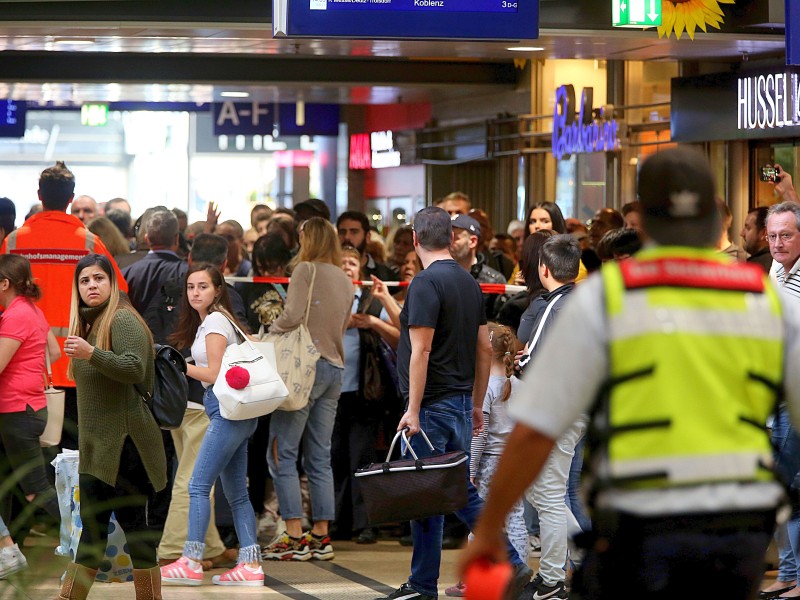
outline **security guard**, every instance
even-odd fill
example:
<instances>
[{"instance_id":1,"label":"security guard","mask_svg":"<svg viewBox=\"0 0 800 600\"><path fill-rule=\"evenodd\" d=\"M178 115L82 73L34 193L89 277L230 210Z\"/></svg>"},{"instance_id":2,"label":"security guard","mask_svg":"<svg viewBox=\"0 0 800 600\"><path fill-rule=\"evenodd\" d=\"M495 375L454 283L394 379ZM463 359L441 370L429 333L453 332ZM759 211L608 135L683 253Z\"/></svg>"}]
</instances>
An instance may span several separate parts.
<instances>
[{"instance_id":1,"label":"security guard","mask_svg":"<svg viewBox=\"0 0 800 600\"><path fill-rule=\"evenodd\" d=\"M771 471L772 453L764 423L783 396L797 424L800 410L800 311L782 300L757 265L736 265L713 251L720 229L712 174L705 158L693 150L677 149L660 152L642 165L638 184L645 229L652 242L633 259L604 265L602 274L588 280L572 296L525 379L525 386L510 401L510 413L519 422L510 436L482 516L460 563L462 571L477 558L503 560L502 526L507 510L540 471L555 440L584 412L591 414L586 467L593 528L581 570L574 576L571 599L748 599L756 597L766 549L785 493Z\"/></svg>"},{"instance_id":2,"label":"security guard","mask_svg":"<svg viewBox=\"0 0 800 600\"><path fill-rule=\"evenodd\" d=\"M11 253L21 255L30 261L33 275L42 289L42 298L38 303L61 347L68 334L70 315L70 299L75 266L80 259L91 253L104 254L110 258L116 272L118 284L121 291L127 292L127 285L112 257L101 240L86 229L83 223L76 217L65 213L74 196L75 179L73 173L60 160L56 165L45 170L40 174L38 195L44 209L30 218L20 228L7 235L0 248L0 254ZM68 360L59 360L52 365L54 386L65 389L65 426L62 446L77 450L77 412L74 382L67 379Z\"/></svg>"}]
</instances>

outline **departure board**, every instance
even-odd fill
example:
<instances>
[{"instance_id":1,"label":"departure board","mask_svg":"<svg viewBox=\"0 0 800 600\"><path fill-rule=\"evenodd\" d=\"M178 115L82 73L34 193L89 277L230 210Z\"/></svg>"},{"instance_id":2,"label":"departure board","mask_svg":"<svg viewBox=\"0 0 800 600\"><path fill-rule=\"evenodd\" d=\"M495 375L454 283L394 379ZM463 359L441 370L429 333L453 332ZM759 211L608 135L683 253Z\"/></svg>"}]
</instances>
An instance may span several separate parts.
<instances>
[{"instance_id":1,"label":"departure board","mask_svg":"<svg viewBox=\"0 0 800 600\"><path fill-rule=\"evenodd\" d=\"M275 37L328 37L414 39L466 39L529 40L538 38L539 0L273 0L273 28Z\"/></svg>"}]
</instances>

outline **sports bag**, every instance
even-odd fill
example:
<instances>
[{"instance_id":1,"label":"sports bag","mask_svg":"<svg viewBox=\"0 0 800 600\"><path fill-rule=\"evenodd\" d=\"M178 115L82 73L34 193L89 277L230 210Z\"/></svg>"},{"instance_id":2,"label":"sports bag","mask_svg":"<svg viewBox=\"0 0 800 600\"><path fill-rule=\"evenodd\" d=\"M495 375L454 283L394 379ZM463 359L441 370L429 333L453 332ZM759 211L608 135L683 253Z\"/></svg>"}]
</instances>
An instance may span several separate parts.
<instances>
[{"instance_id":1,"label":"sports bag","mask_svg":"<svg viewBox=\"0 0 800 600\"><path fill-rule=\"evenodd\" d=\"M278 373L273 343L253 343L235 323L229 319L242 343L228 345L225 350L219 372L213 387L213 391L219 402L221 416L230 420L241 420L255 418L269 414L281 405L289 394L286 386Z\"/></svg>"},{"instance_id":2,"label":"sports bag","mask_svg":"<svg viewBox=\"0 0 800 600\"><path fill-rule=\"evenodd\" d=\"M392 442L385 462L371 464L354 472L361 490L370 525L421 519L433 516L450 514L466 506L468 501L468 454L463 451L454 451L419 459L409 444L405 429L396 434ZM400 436L413 458L390 461L397 440ZM425 434L421 429L420 434L431 450L436 451Z\"/></svg>"},{"instance_id":3,"label":"sports bag","mask_svg":"<svg viewBox=\"0 0 800 600\"><path fill-rule=\"evenodd\" d=\"M188 393L188 382L186 378L186 361L179 351L168 345L154 344L155 357L154 361L155 369L154 391L150 393L145 390L137 383L135 387L152 413L157 423L161 429L168 430L174 429L180 426L184 417L187 405Z\"/></svg>"}]
</instances>

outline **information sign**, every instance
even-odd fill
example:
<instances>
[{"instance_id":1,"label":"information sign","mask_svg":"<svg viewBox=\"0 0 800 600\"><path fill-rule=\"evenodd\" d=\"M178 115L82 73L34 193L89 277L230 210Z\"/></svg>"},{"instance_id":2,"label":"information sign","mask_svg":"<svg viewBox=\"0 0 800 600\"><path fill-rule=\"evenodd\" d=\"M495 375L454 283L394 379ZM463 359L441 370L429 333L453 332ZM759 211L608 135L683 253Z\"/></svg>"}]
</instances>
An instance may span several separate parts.
<instances>
[{"instance_id":1,"label":"information sign","mask_svg":"<svg viewBox=\"0 0 800 600\"><path fill-rule=\"evenodd\" d=\"M786 40L786 64L796 66L800 65L800 3L795 0L786 0L785 34Z\"/></svg>"},{"instance_id":2,"label":"information sign","mask_svg":"<svg viewBox=\"0 0 800 600\"><path fill-rule=\"evenodd\" d=\"M0 137L22 138L25 134L26 116L26 106L25 102L18 102L11 100L2 100L0 103Z\"/></svg>"},{"instance_id":3,"label":"information sign","mask_svg":"<svg viewBox=\"0 0 800 600\"><path fill-rule=\"evenodd\" d=\"M633 27L638 28L660 26L662 23L662 0L612 0L612 25L615 27Z\"/></svg>"},{"instance_id":4,"label":"information sign","mask_svg":"<svg viewBox=\"0 0 800 600\"><path fill-rule=\"evenodd\" d=\"M405 39L410 38L445 39L481 39L518 40L538 38L539 0L273 0L273 28L275 37L332 37Z\"/></svg>"},{"instance_id":5,"label":"information sign","mask_svg":"<svg viewBox=\"0 0 800 600\"><path fill-rule=\"evenodd\" d=\"M339 121L339 106L326 104L305 104L305 119L303 125L297 125L296 112L296 105L288 103L280 104L270 103L225 101L221 103L215 103L213 110L215 135L269 135L280 136L319 135L334 136L338 135Z\"/></svg>"}]
</instances>

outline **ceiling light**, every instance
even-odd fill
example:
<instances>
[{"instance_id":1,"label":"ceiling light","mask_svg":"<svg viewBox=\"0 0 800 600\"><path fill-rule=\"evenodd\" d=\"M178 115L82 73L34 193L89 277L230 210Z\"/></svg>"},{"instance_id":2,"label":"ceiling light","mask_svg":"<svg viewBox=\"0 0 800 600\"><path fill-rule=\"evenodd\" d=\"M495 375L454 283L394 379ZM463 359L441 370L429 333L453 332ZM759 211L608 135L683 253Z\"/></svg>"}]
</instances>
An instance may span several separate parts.
<instances>
[{"instance_id":1,"label":"ceiling light","mask_svg":"<svg viewBox=\"0 0 800 600\"><path fill-rule=\"evenodd\" d=\"M79 38L61 37L54 39L54 43L59 44L82 45L90 45L95 43L95 38Z\"/></svg>"},{"instance_id":2,"label":"ceiling light","mask_svg":"<svg viewBox=\"0 0 800 600\"><path fill-rule=\"evenodd\" d=\"M545 47L529 46L519 46L517 47L509 47L506 49L510 51L531 52L536 52L545 50Z\"/></svg>"},{"instance_id":3,"label":"ceiling light","mask_svg":"<svg viewBox=\"0 0 800 600\"><path fill-rule=\"evenodd\" d=\"M220 95L225 98L247 98L251 95L247 92L241 91L223 91Z\"/></svg>"}]
</instances>

